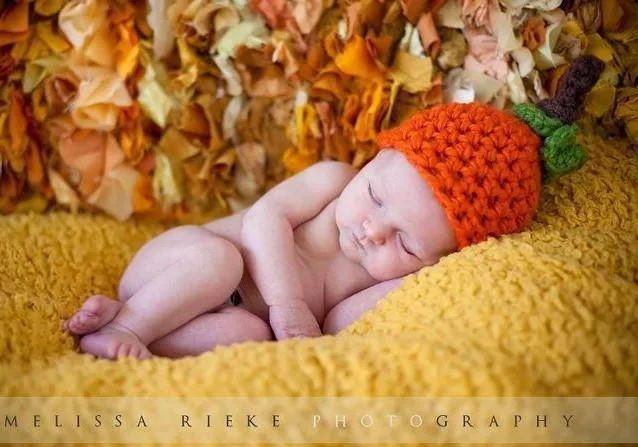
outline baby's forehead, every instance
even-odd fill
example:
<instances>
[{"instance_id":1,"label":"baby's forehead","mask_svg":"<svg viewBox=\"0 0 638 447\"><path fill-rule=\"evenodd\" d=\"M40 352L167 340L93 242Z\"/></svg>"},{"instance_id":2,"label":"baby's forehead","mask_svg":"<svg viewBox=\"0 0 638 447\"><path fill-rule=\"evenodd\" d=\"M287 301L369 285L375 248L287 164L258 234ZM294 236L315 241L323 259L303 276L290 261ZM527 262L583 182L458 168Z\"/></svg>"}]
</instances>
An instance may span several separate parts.
<instances>
[{"instance_id":1,"label":"baby's forehead","mask_svg":"<svg viewBox=\"0 0 638 447\"><path fill-rule=\"evenodd\" d=\"M415 193L419 191L428 189L426 182L417 171L402 154L395 150L388 150L382 154L378 154L370 174L375 178L382 182L391 191L400 193L411 192Z\"/></svg>"},{"instance_id":2,"label":"baby's forehead","mask_svg":"<svg viewBox=\"0 0 638 447\"><path fill-rule=\"evenodd\" d=\"M423 178L416 168L412 166L406 158L396 150L390 150L378 159L371 173L371 177L375 182L377 186L385 196L386 200L396 204L403 211L408 212L415 209L419 210L438 204L432 189L425 178ZM417 214L421 214L417 210Z\"/></svg>"},{"instance_id":3,"label":"baby's forehead","mask_svg":"<svg viewBox=\"0 0 638 447\"><path fill-rule=\"evenodd\" d=\"M377 154L369 164L370 172L372 174L376 177L383 177L388 175L392 176L401 170L401 159L402 155L395 150L385 149Z\"/></svg>"}]
</instances>

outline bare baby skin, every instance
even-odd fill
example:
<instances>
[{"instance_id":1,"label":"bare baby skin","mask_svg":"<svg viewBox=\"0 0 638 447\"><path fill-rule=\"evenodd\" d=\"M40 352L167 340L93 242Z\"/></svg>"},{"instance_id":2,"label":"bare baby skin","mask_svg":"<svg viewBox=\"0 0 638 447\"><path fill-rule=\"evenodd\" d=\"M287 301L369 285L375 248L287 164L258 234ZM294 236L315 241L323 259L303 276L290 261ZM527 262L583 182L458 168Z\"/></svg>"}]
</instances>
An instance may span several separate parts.
<instances>
[{"instance_id":1,"label":"bare baby skin","mask_svg":"<svg viewBox=\"0 0 638 447\"><path fill-rule=\"evenodd\" d=\"M330 161L317 163L274 187L247 210L200 226L184 225L170 229L146 243L135 255L123 274L118 289L118 301L100 294L89 297L78 311L62 325L66 331L81 336L80 347L83 352L110 359L131 356L143 359L159 356L176 358L208 352L216 346L249 341L281 340L294 337L311 337L337 333L370 309L405 277L457 250L454 234L442 208L421 176L400 152L385 148L359 171L345 163ZM242 301L237 307L228 302L235 288L241 293Z\"/></svg>"}]
</instances>

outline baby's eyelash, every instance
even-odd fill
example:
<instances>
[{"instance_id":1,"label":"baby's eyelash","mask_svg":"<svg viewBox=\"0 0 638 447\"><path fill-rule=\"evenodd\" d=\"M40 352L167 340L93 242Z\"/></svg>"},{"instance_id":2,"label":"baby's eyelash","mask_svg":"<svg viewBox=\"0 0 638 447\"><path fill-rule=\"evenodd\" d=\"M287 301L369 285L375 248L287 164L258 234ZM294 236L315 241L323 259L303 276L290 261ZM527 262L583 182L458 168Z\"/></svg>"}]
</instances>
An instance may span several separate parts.
<instances>
[{"instance_id":1,"label":"baby's eyelash","mask_svg":"<svg viewBox=\"0 0 638 447\"><path fill-rule=\"evenodd\" d=\"M417 256L409 250L408 250L403 240L400 235L398 237L401 245L404 250L409 254L412 256Z\"/></svg>"},{"instance_id":2,"label":"baby's eyelash","mask_svg":"<svg viewBox=\"0 0 638 447\"><path fill-rule=\"evenodd\" d=\"M374 202L378 205L380 206L383 204L378 200L376 199L373 193L371 188L371 184L369 182L368 191L370 196L373 201Z\"/></svg>"}]
</instances>

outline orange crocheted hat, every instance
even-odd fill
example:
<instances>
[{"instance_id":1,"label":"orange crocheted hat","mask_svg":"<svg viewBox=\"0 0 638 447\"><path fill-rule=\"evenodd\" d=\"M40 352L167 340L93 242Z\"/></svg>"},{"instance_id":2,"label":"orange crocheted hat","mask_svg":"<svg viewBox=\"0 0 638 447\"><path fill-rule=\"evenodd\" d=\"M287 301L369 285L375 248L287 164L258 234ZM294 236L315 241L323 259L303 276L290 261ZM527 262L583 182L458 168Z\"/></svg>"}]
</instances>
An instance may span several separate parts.
<instances>
[{"instance_id":1,"label":"orange crocheted hat","mask_svg":"<svg viewBox=\"0 0 638 447\"><path fill-rule=\"evenodd\" d=\"M522 230L531 220L539 203L542 183L579 167L586 161L586 154L574 141L577 131L576 125L566 125L576 119L586 93L593 87L603 66L597 59L589 57L575 60L556 97L537 105L523 104L515 108L515 114L478 103L464 104L444 104L417 113L398 126L378 134L377 141L380 148L391 148L401 151L431 187L435 196L443 208L454 231L459 249L484 240L489 236L497 236Z\"/></svg>"}]
</instances>

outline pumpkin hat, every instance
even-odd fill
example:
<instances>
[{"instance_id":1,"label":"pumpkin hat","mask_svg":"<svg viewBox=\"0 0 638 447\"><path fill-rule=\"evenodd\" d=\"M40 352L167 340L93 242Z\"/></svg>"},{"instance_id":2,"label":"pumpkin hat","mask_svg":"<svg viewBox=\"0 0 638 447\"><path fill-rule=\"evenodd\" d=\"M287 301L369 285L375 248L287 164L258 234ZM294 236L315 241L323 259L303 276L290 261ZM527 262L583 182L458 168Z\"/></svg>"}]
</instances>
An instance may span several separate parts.
<instances>
[{"instance_id":1,"label":"pumpkin hat","mask_svg":"<svg viewBox=\"0 0 638 447\"><path fill-rule=\"evenodd\" d=\"M575 60L565 76L556 97L533 104L518 104L511 113L478 103L464 104L444 104L417 113L398 126L379 133L377 139L379 147L400 150L430 186L446 214L454 231L459 249L483 241L488 237L521 231L531 220L539 203L542 184L552 182L558 177L581 167L587 159L586 153L575 140L579 130L574 122L581 113L585 96L594 85L605 65L594 56L584 56Z\"/></svg>"}]
</instances>

